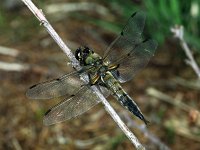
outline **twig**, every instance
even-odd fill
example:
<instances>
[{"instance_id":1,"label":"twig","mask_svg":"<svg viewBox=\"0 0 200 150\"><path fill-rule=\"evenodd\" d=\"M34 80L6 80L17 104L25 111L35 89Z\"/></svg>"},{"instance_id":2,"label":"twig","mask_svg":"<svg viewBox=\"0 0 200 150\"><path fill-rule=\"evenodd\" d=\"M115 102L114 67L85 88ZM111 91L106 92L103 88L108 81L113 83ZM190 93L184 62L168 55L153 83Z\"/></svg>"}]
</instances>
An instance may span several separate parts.
<instances>
[{"instance_id":1,"label":"twig","mask_svg":"<svg viewBox=\"0 0 200 150\"><path fill-rule=\"evenodd\" d=\"M11 71L24 71L30 69L30 66L26 64L13 63L1 62L0 60L0 70Z\"/></svg>"},{"instance_id":2,"label":"twig","mask_svg":"<svg viewBox=\"0 0 200 150\"><path fill-rule=\"evenodd\" d=\"M66 46L62 40L55 31L49 23L45 17L41 10L40 10L33 4L31 0L22 0L32 12L38 19L41 23L45 27L48 32L60 47L63 52L68 56L71 61L74 68L78 70L81 69L81 68L78 62L75 58L73 54L70 49ZM145 149L141 144L136 137L128 128L122 121L118 115L117 114L104 97L95 86L92 87L92 89L98 96L101 100L104 105L104 106L107 111L118 125L122 130L135 146L138 150L143 150ZM87 76L83 76L86 81L87 83Z\"/></svg>"},{"instance_id":3,"label":"twig","mask_svg":"<svg viewBox=\"0 0 200 150\"><path fill-rule=\"evenodd\" d=\"M200 80L200 69L197 64L196 61L195 61L191 51L188 46L184 39L184 31L183 26L175 26L171 28L171 32L173 32L175 37L179 39L180 41L181 46L185 52L186 56L187 54L188 59L186 61L187 64L191 66L197 75Z\"/></svg>"},{"instance_id":4,"label":"twig","mask_svg":"<svg viewBox=\"0 0 200 150\"><path fill-rule=\"evenodd\" d=\"M2 46L0 46L0 54L7 55L15 57L19 54L19 51L15 49Z\"/></svg>"},{"instance_id":5,"label":"twig","mask_svg":"<svg viewBox=\"0 0 200 150\"><path fill-rule=\"evenodd\" d=\"M28 64L12 63L11 63L0 61L0 70L9 71L24 71L30 69L30 66ZM15 57L19 55L19 51L15 49L2 46L0 46L0 54L5 55L6 55L10 56Z\"/></svg>"},{"instance_id":6,"label":"twig","mask_svg":"<svg viewBox=\"0 0 200 150\"><path fill-rule=\"evenodd\" d=\"M16 150L22 150L22 148L19 142L15 137L13 140L12 138L12 143L15 149Z\"/></svg>"},{"instance_id":7,"label":"twig","mask_svg":"<svg viewBox=\"0 0 200 150\"><path fill-rule=\"evenodd\" d=\"M78 2L76 3L62 3L47 5L44 9L47 14L53 14L62 12L63 13L75 11L95 11L100 14L104 16L108 15L109 13L108 9L107 9L103 6L96 3L88 2Z\"/></svg>"},{"instance_id":8,"label":"twig","mask_svg":"<svg viewBox=\"0 0 200 150\"><path fill-rule=\"evenodd\" d=\"M200 90L200 80L196 79L195 80L191 80L189 81L179 77L174 77L176 78L172 79L172 82L179 85L184 86L184 87L196 90Z\"/></svg>"},{"instance_id":9,"label":"twig","mask_svg":"<svg viewBox=\"0 0 200 150\"><path fill-rule=\"evenodd\" d=\"M176 100L170 96L165 94L165 93L162 92L157 90L157 89L152 88L148 88L146 91L148 95L155 97L161 100L171 104L178 107L183 110L187 112L190 112L190 110L195 110L195 108L191 107L177 99L178 100Z\"/></svg>"}]
</instances>

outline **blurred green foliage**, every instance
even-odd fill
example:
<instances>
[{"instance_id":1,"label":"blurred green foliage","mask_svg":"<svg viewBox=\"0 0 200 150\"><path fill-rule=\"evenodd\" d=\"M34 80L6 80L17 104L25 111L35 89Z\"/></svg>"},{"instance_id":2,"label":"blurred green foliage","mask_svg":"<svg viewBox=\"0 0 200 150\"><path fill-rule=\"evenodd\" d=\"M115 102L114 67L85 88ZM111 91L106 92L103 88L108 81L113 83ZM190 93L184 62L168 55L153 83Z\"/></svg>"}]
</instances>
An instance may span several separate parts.
<instances>
[{"instance_id":1,"label":"blurred green foliage","mask_svg":"<svg viewBox=\"0 0 200 150\"><path fill-rule=\"evenodd\" d=\"M32 35L32 33L38 32L40 28L38 21L35 17L23 16L18 12L15 13L15 14L8 11L8 10L3 9L1 10L0 11L0 33L6 36L4 37L7 38L8 38L11 43L14 42L18 42L23 40L24 41L26 40L27 41L33 38Z\"/></svg>"},{"instance_id":2,"label":"blurred green foliage","mask_svg":"<svg viewBox=\"0 0 200 150\"><path fill-rule=\"evenodd\" d=\"M4 16L2 12L0 10L0 27L2 27L4 23L4 19L5 20L3 16Z\"/></svg>"},{"instance_id":3,"label":"blurred green foliage","mask_svg":"<svg viewBox=\"0 0 200 150\"><path fill-rule=\"evenodd\" d=\"M161 123L165 117L166 111L167 113L167 108L164 106L160 106L158 109L156 116L157 120L158 121L160 121L157 123Z\"/></svg>"},{"instance_id":4,"label":"blurred green foliage","mask_svg":"<svg viewBox=\"0 0 200 150\"><path fill-rule=\"evenodd\" d=\"M124 142L127 138L124 134L119 134L115 136L109 140L108 141L104 148L104 149L109 150L116 150L119 145Z\"/></svg>"},{"instance_id":5,"label":"blurred green foliage","mask_svg":"<svg viewBox=\"0 0 200 150\"><path fill-rule=\"evenodd\" d=\"M108 0L99 1L99 3L105 4L112 14L118 20L113 22L107 21L110 19L98 19L81 15L80 19L81 18L85 20L96 24L109 31L119 34L119 33L127 20L135 11L143 10L147 14L146 29L145 33L149 34L151 36L159 42L161 46L166 39L172 38L172 34L169 29L176 24L184 26L185 30L185 36L186 42L195 48L200 54L200 37L199 39L200 33L200 0L189 0L185 1L179 0L112 0L106 1ZM9 27L8 22L15 20L17 15L20 21L20 16L18 13L12 18L7 19L8 12L2 10L4 9L0 5L0 24L1 32L7 32L7 31L11 32ZM26 23L22 22L20 26L24 27L37 27L34 19L29 19L31 20L26 20ZM20 35L17 37L27 38L23 30L18 30L17 34L14 35ZM38 0L39 5L42 9L45 4L46 0ZM73 15L76 16L74 12L73 11ZM28 23L29 25L25 24Z\"/></svg>"},{"instance_id":6,"label":"blurred green foliage","mask_svg":"<svg viewBox=\"0 0 200 150\"><path fill-rule=\"evenodd\" d=\"M46 111L43 107L38 109L37 109L34 114L36 114L34 116L36 120L41 121L42 120L44 115L46 112Z\"/></svg>"},{"instance_id":7,"label":"blurred green foliage","mask_svg":"<svg viewBox=\"0 0 200 150\"><path fill-rule=\"evenodd\" d=\"M172 32L171 34L170 28L177 24L178 25L183 25L185 30L185 38L188 43L192 46L195 47L200 53L200 37L199 39L200 31L200 12L199 14L200 1L198 0L190 0L186 1L178 0L127 0L112 0L108 1L104 0L104 2L111 6L110 7L110 8L119 14L122 18L127 20L133 12L137 11L142 10L147 13L147 19L146 23L148 34L150 35L160 43L158 44L163 44L163 42L167 39L172 37ZM112 26L108 27L109 24L107 23L97 21L96 23L98 23L104 27L105 27L105 23L106 25L106 29L115 29L112 24ZM116 32L116 30L111 31ZM125 21L121 19L121 20L125 22Z\"/></svg>"},{"instance_id":8,"label":"blurred green foliage","mask_svg":"<svg viewBox=\"0 0 200 150\"><path fill-rule=\"evenodd\" d=\"M5 27L6 25L6 15L1 6L0 7L0 32L1 30L1 29Z\"/></svg>"},{"instance_id":9,"label":"blurred green foliage","mask_svg":"<svg viewBox=\"0 0 200 150\"><path fill-rule=\"evenodd\" d=\"M166 136L168 140L168 143L173 144L175 143L175 137L176 133L174 128L172 126L171 128L167 128L167 130L166 134L167 132Z\"/></svg>"}]
</instances>

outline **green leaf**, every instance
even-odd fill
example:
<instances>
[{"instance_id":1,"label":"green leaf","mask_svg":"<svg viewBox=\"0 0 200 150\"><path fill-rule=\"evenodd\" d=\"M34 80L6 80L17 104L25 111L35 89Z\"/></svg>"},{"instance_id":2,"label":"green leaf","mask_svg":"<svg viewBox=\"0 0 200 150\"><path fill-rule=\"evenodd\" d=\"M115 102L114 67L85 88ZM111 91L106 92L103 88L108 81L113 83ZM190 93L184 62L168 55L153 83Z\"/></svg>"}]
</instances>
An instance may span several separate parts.
<instances>
[{"instance_id":1,"label":"green leaf","mask_svg":"<svg viewBox=\"0 0 200 150\"><path fill-rule=\"evenodd\" d=\"M179 19L181 19L180 12L180 5L178 0L171 0L170 2L169 0L170 6L170 8L173 15L173 19L175 24L181 24L181 20Z\"/></svg>"}]
</instances>

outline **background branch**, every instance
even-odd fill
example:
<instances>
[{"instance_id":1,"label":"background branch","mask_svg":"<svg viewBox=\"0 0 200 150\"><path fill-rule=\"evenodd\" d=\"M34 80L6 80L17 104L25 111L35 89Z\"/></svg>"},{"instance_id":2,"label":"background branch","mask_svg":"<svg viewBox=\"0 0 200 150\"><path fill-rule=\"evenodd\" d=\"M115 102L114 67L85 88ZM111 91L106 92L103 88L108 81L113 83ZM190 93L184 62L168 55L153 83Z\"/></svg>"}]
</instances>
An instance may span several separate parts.
<instances>
[{"instance_id":1,"label":"background branch","mask_svg":"<svg viewBox=\"0 0 200 150\"><path fill-rule=\"evenodd\" d=\"M197 75L200 80L200 70L192 54L192 53L184 39L184 30L183 26L175 26L171 28L171 32L173 32L175 37L179 39L180 41L181 46L183 49L185 53L188 58L186 61L187 64L191 66Z\"/></svg>"}]
</instances>

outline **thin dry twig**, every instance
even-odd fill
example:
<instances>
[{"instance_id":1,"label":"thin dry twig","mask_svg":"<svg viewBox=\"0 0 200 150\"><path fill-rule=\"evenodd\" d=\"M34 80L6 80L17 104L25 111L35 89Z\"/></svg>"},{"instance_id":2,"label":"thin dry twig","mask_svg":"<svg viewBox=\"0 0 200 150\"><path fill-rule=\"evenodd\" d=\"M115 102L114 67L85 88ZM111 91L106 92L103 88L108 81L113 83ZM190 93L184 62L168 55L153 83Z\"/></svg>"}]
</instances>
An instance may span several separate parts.
<instances>
[{"instance_id":1,"label":"thin dry twig","mask_svg":"<svg viewBox=\"0 0 200 150\"><path fill-rule=\"evenodd\" d=\"M175 106L176 106L181 109L187 112L190 112L190 110L196 110L196 109L184 103L179 100L172 97L162 92L157 90L158 89L152 88L148 88L146 91L148 95L152 96L159 99L160 100L164 101Z\"/></svg>"},{"instance_id":2,"label":"thin dry twig","mask_svg":"<svg viewBox=\"0 0 200 150\"><path fill-rule=\"evenodd\" d=\"M171 32L175 34L173 35L180 40L180 44L183 49L184 50L186 55L189 58L186 61L187 64L191 66L197 75L200 80L200 69L197 64L192 54L192 52L189 48L187 44L184 39L184 29L182 25L180 26L175 26L171 28Z\"/></svg>"},{"instance_id":3,"label":"thin dry twig","mask_svg":"<svg viewBox=\"0 0 200 150\"><path fill-rule=\"evenodd\" d=\"M40 10L33 4L31 0L22 0L27 6L31 11L37 18L46 29L48 32L59 46L60 46L61 50L68 56L71 61L74 68L78 70L81 69L81 68L78 62L71 51L65 44L52 27L47 20L42 12L42 10ZM118 125L122 130L125 134L131 141L138 150L143 150L145 149L138 140L136 136L131 132L125 124L120 118L115 111L104 97L95 86L92 87L92 89L97 95L101 100L102 104L103 103L106 110L111 116ZM87 83L87 76L83 76L83 77Z\"/></svg>"},{"instance_id":4,"label":"thin dry twig","mask_svg":"<svg viewBox=\"0 0 200 150\"><path fill-rule=\"evenodd\" d=\"M173 79L172 78L172 82L176 84L180 85L184 87L196 90L200 90L200 80L197 79L188 81L188 80L178 77L177 77Z\"/></svg>"},{"instance_id":5,"label":"thin dry twig","mask_svg":"<svg viewBox=\"0 0 200 150\"><path fill-rule=\"evenodd\" d=\"M75 3L76 2L72 3L62 3L47 5L44 9L46 13L50 14L61 13L61 12L64 13L75 11L94 11L104 16L105 16L109 14L109 10L103 6L96 3L90 2L79 2Z\"/></svg>"},{"instance_id":6,"label":"thin dry twig","mask_svg":"<svg viewBox=\"0 0 200 150\"><path fill-rule=\"evenodd\" d=\"M22 148L19 142L16 138L13 138L12 141L13 147L14 145L15 150L22 150Z\"/></svg>"},{"instance_id":7,"label":"thin dry twig","mask_svg":"<svg viewBox=\"0 0 200 150\"><path fill-rule=\"evenodd\" d=\"M19 54L19 51L15 49L2 46L0 46L0 54L6 55L10 56L15 57Z\"/></svg>"},{"instance_id":8,"label":"thin dry twig","mask_svg":"<svg viewBox=\"0 0 200 150\"><path fill-rule=\"evenodd\" d=\"M9 63L0 61L0 70L9 71L20 71L18 72L23 71L30 69L30 66L27 64L12 63Z\"/></svg>"},{"instance_id":9,"label":"thin dry twig","mask_svg":"<svg viewBox=\"0 0 200 150\"><path fill-rule=\"evenodd\" d=\"M31 67L28 64L16 63L13 62L13 63L6 62L0 61L0 70L9 71L24 71L29 69ZM2 46L0 46L0 55L5 55L9 56L16 57L19 55L19 51L15 49Z\"/></svg>"}]
</instances>

